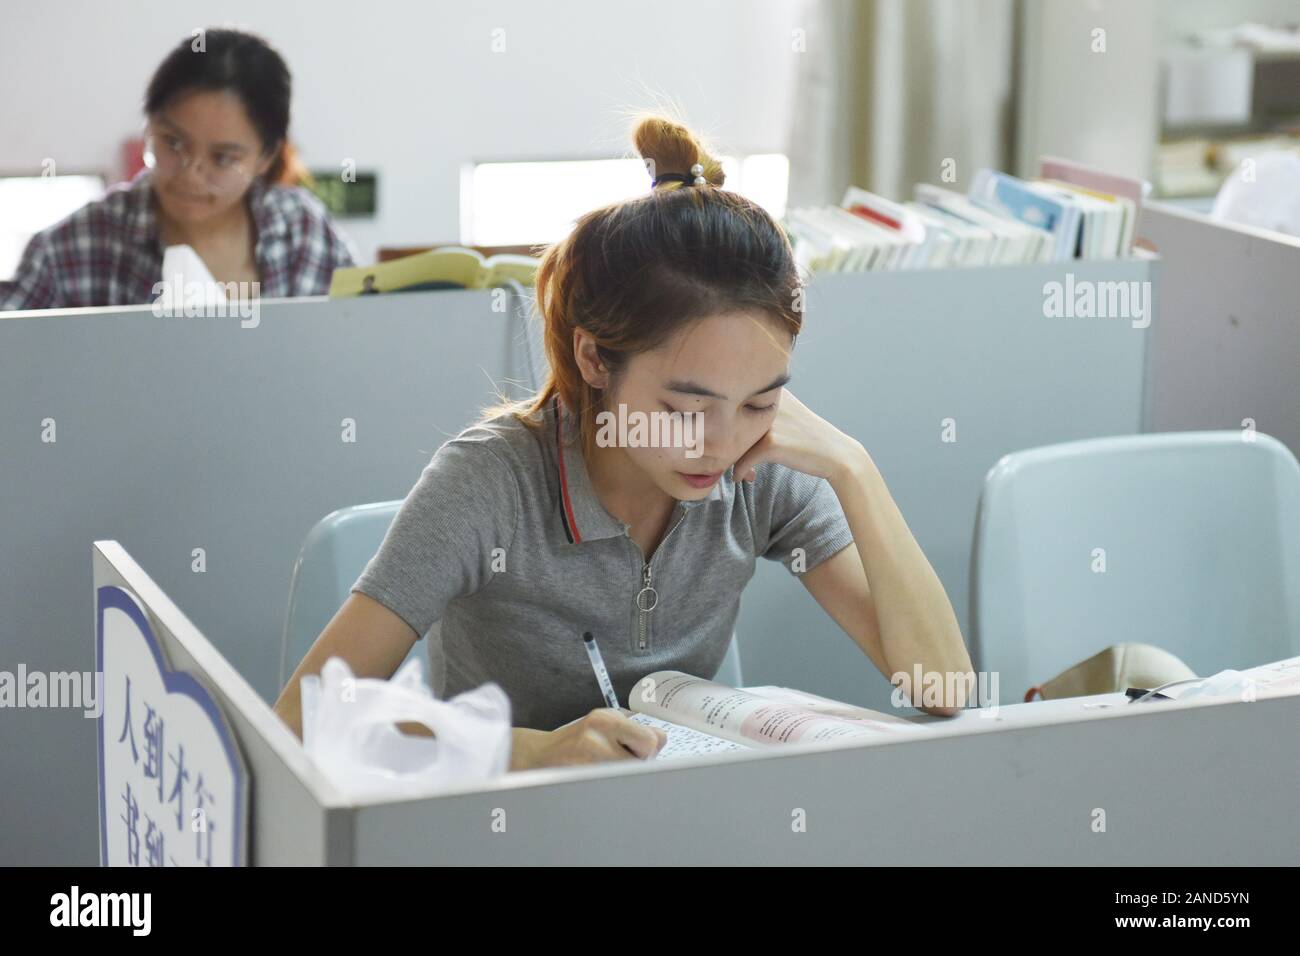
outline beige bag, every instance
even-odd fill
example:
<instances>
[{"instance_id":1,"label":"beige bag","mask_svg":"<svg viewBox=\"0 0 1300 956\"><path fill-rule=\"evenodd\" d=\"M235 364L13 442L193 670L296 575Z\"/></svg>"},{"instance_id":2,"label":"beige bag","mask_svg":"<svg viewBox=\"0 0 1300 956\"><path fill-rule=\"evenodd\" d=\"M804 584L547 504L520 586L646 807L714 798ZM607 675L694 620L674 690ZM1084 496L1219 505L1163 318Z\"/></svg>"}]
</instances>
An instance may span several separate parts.
<instances>
[{"instance_id":1,"label":"beige bag","mask_svg":"<svg viewBox=\"0 0 1300 956\"><path fill-rule=\"evenodd\" d=\"M1114 645L1075 665L1043 684L1029 689L1024 699L1028 703L1037 694L1046 700L1120 692L1132 687L1152 689L1171 682L1197 677L1193 671L1173 654L1155 646L1137 643L1122 643Z\"/></svg>"}]
</instances>

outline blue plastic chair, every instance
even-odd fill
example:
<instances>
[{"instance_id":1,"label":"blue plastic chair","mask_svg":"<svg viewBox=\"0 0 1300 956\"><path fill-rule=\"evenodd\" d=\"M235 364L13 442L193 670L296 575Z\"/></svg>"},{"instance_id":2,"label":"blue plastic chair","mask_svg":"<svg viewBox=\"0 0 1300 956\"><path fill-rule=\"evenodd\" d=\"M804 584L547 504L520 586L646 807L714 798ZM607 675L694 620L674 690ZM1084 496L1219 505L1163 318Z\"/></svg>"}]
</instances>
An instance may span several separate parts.
<instances>
[{"instance_id":1,"label":"blue plastic chair","mask_svg":"<svg viewBox=\"0 0 1300 956\"><path fill-rule=\"evenodd\" d=\"M289 676L349 595L351 586L379 547L401 504L401 499L341 508L324 517L308 532L295 563L292 575L282 643L279 686L283 687ZM422 642L415 642L411 655L422 652Z\"/></svg>"},{"instance_id":2,"label":"blue plastic chair","mask_svg":"<svg viewBox=\"0 0 1300 956\"><path fill-rule=\"evenodd\" d=\"M402 502L397 500L342 508L324 517L308 532L294 566L282 642L282 651L278 686L283 687L291 673L347 598L351 587L369 560L377 551ZM741 685L741 672L738 646L734 636L715 679L734 687ZM437 641L439 624L435 624L425 639L425 644ZM416 642L406 660L424 652L421 642ZM425 673L431 673L426 659Z\"/></svg>"},{"instance_id":3,"label":"blue plastic chair","mask_svg":"<svg viewBox=\"0 0 1300 956\"><path fill-rule=\"evenodd\" d=\"M976 669L998 673L1001 702L1019 702L1027 690L1110 645L1126 641L1154 644L1176 655L1201 676L1300 655L1300 467L1291 452L1273 437L1256 433L1252 442L1236 431L1136 435L1065 443L1005 455L987 474L977 514L971 569L971 645Z\"/></svg>"}]
</instances>

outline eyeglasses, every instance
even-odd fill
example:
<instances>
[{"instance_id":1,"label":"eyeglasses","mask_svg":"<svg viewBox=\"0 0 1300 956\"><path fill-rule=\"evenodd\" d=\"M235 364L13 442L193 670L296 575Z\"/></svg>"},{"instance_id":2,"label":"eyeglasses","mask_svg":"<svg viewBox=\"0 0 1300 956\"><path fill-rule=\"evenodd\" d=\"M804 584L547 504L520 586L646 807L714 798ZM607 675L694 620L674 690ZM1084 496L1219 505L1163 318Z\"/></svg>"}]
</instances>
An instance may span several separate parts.
<instances>
[{"instance_id":1,"label":"eyeglasses","mask_svg":"<svg viewBox=\"0 0 1300 956\"><path fill-rule=\"evenodd\" d=\"M250 177L249 166L241 159L221 153L205 168L206 159L192 156L178 137L150 132L145 139L143 155L145 165L165 176L171 176L193 165L197 171L203 170L205 182L216 191L231 191L241 188Z\"/></svg>"}]
</instances>

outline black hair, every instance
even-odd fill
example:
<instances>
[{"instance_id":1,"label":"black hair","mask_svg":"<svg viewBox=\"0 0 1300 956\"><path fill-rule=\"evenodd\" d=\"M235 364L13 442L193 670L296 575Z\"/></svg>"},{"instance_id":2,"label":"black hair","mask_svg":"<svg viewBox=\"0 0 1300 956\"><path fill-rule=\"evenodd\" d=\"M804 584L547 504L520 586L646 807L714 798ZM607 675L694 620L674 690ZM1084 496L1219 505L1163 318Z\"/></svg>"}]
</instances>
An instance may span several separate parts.
<instances>
[{"instance_id":1,"label":"black hair","mask_svg":"<svg viewBox=\"0 0 1300 956\"><path fill-rule=\"evenodd\" d=\"M267 154L274 152L277 156L267 174L268 181L275 182L283 172L290 112L291 74L284 60L265 40L252 34L230 29L208 29L187 37L164 59L149 82L144 103L145 114L155 116L180 94L192 91L229 91L239 98L260 138Z\"/></svg>"}]
</instances>

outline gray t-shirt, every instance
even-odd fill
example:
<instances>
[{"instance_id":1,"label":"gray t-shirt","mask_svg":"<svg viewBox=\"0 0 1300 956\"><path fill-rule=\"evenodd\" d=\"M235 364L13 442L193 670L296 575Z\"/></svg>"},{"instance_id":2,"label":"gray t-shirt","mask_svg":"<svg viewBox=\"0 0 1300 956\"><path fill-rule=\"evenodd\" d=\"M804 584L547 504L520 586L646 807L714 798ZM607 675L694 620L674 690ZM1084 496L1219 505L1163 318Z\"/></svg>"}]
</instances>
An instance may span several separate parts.
<instances>
[{"instance_id":1,"label":"gray t-shirt","mask_svg":"<svg viewBox=\"0 0 1300 956\"><path fill-rule=\"evenodd\" d=\"M755 482L735 482L729 469L705 500L678 503L648 568L657 599L647 591L638 605L648 569L626 526L603 507L592 487L572 416L552 401L536 429L507 414L473 425L439 448L402 505L381 546L352 587L387 606L423 637L439 620L444 673L433 684L444 698L493 680L510 696L514 726L551 730L605 704L581 639L584 631L593 632L621 704L641 677L664 668L712 678L728 650L743 588L754 572L756 556L782 561L793 572L811 569L853 542L840 502L828 482L772 463L759 465Z\"/></svg>"}]
</instances>

